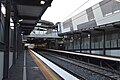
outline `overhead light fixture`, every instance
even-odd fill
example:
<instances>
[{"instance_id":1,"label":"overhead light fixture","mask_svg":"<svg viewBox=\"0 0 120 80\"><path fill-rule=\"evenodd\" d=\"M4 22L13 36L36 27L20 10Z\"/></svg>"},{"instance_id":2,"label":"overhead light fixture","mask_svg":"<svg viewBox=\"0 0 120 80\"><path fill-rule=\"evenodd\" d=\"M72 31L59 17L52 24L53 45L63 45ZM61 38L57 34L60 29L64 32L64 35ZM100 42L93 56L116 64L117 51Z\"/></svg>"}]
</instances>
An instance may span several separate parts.
<instances>
[{"instance_id":1,"label":"overhead light fixture","mask_svg":"<svg viewBox=\"0 0 120 80\"><path fill-rule=\"evenodd\" d=\"M20 19L19 22L22 22L23 20L24 19Z\"/></svg>"},{"instance_id":2,"label":"overhead light fixture","mask_svg":"<svg viewBox=\"0 0 120 80\"><path fill-rule=\"evenodd\" d=\"M2 3L1 6L1 10L5 17L6 13L6 9L4 5Z\"/></svg>"},{"instance_id":3,"label":"overhead light fixture","mask_svg":"<svg viewBox=\"0 0 120 80\"><path fill-rule=\"evenodd\" d=\"M46 1L42 0L40 2L40 4L45 4L45 2Z\"/></svg>"},{"instance_id":4,"label":"overhead light fixture","mask_svg":"<svg viewBox=\"0 0 120 80\"><path fill-rule=\"evenodd\" d=\"M90 38L90 36L92 35L88 34L88 38Z\"/></svg>"},{"instance_id":5,"label":"overhead light fixture","mask_svg":"<svg viewBox=\"0 0 120 80\"><path fill-rule=\"evenodd\" d=\"M21 23L16 23L19 25Z\"/></svg>"},{"instance_id":6,"label":"overhead light fixture","mask_svg":"<svg viewBox=\"0 0 120 80\"><path fill-rule=\"evenodd\" d=\"M120 2L120 0L116 0L114 1Z\"/></svg>"},{"instance_id":7,"label":"overhead light fixture","mask_svg":"<svg viewBox=\"0 0 120 80\"><path fill-rule=\"evenodd\" d=\"M9 27L13 30L15 28L13 27Z\"/></svg>"}]
</instances>

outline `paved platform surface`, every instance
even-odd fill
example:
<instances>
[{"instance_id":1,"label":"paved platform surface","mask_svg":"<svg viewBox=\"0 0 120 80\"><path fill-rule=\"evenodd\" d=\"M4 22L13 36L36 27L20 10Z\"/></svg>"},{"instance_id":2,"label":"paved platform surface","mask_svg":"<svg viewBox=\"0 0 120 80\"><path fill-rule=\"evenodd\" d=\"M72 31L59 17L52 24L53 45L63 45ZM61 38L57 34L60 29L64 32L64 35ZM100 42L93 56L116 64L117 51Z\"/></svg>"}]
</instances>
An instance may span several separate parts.
<instances>
[{"instance_id":1,"label":"paved platform surface","mask_svg":"<svg viewBox=\"0 0 120 80\"><path fill-rule=\"evenodd\" d=\"M27 72L27 80L46 80L43 74L40 70L39 68L32 58L30 54L27 53L26 58L26 64L27 70L26 68Z\"/></svg>"},{"instance_id":2,"label":"paved platform surface","mask_svg":"<svg viewBox=\"0 0 120 80\"><path fill-rule=\"evenodd\" d=\"M7 80L23 80L23 73L24 59L24 55L25 54L21 53L18 58L16 62L16 64L15 64L10 68L9 73L9 79Z\"/></svg>"},{"instance_id":3,"label":"paved platform surface","mask_svg":"<svg viewBox=\"0 0 120 80\"><path fill-rule=\"evenodd\" d=\"M9 73L9 79L7 80L58 80L62 80L60 76L59 76L55 73L48 67L47 66L47 65L42 62L34 55L31 53L30 55L29 53L25 51L25 54L24 56L24 53L21 53L18 58L16 62L16 64L15 64L10 68ZM26 72L26 78L24 79L23 76L24 72ZM24 61L26 58L26 65L25 67ZM50 74L53 78L54 76L54 79L50 77ZM26 71L23 69L26 68ZM25 56L25 58L23 57Z\"/></svg>"},{"instance_id":4,"label":"paved platform surface","mask_svg":"<svg viewBox=\"0 0 120 80\"><path fill-rule=\"evenodd\" d=\"M40 70L39 69L39 68L34 61L30 55L31 54L26 54L26 72L27 80L46 80L44 76ZM16 62L16 64L15 64L10 68L9 73L9 79L7 80L23 80L23 74L24 60L24 55L25 54L21 53L18 58Z\"/></svg>"}]
</instances>

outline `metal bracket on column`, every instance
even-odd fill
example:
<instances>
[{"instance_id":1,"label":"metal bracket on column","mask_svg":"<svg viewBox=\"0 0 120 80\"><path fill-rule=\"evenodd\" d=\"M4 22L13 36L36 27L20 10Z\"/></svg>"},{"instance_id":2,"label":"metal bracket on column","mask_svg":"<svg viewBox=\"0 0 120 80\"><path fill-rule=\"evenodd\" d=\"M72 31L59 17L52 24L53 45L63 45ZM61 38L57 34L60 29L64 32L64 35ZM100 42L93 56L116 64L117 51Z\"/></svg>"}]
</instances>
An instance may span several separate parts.
<instances>
[{"instance_id":1,"label":"metal bracket on column","mask_svg":"<svg viewBox=\"0 0 120 80\"><path fill-rule=\"evenodd\" d=\"M120 20L119 22L113 23L113 27L119 29L120 29Z\"/></svg>"},{"instance_id":2,"label":"metal bracket on column","mask_svg":"<svg viewBox=\"0 0 120 80\"><path fill-rule=\"evenodd\" d=\"M99 31L105 31L105 29L101 29L97 28L99 29L95 28L94 30Z\"/></svg>"},{"instance_id":3,"label":"metal bracket on column","mask_svg":"<svg viewBox=\"0 0 120 80\"><path fill-rule=\"evenodd\" d=\"M120 29L120 25L115 25L112 27L119 29Z\"/></svg>"}]
</instances>

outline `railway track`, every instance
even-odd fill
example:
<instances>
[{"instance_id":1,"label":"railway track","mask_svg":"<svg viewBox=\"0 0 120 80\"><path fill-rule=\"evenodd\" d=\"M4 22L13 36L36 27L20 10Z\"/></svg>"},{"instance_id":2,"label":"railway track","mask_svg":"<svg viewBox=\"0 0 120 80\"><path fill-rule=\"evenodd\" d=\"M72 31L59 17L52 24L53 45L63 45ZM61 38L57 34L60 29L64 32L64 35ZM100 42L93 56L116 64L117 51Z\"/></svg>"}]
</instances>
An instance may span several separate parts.
<instances>
[{"instance_id":1,"label":"railway track","mask_svg":"<svg viewBox=\"0 0 120 80\"><path fill-rule=\"evenodd\" d=\"M69 72L73 74L79 78L79 79L84 80L120 80L120 73L116 72L113 71L105 68L97 67L99 66L89 64L81 61L70 58L65 57L61 56L63 57L60 56L46 53L42 54L39 52L40 54L56 64L63 68Z\"/></svg>"}]
</instances>

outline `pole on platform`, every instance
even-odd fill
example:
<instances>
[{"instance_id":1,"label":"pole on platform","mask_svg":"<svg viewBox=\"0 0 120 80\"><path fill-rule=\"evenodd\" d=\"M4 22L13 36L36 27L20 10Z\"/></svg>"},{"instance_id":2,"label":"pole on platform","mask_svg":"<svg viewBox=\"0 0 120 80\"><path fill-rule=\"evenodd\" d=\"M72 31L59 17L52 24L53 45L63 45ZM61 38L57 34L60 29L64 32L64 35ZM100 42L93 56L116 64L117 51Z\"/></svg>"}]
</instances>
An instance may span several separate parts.
<instances>
[{"instance_id":1,"label":"pole on platform","mask_svg":"<svg viewBox=\"0 0 120 80\"><path fill-rule=\"evenodd\" d=\"M5 29L4 34L4 39L5 45L4 50L5 48L4 53L4 61L3 74L3 80L8 80L9 66L9 53L10 49L9 44L9 39L10 25L10 14L11 8L10 10L11 6L11 0L6 0L6 5L5 3L6 10L5 23L5 27L4 31Z\"/></svg>"},{"instance_id":2,"label":"pole on platform","mask_svg":"<svg viewBox=\"0 0 120 80\"><path fill-rule=\"evenodd\" d=\"M81 48L82 40L82 33L80 33L80 39L79 37L80 41L80 52L82 52L82 46Z\"/></svg>"}]
</instances>

